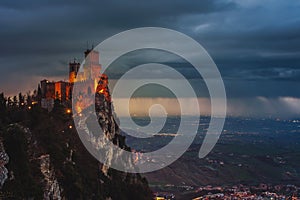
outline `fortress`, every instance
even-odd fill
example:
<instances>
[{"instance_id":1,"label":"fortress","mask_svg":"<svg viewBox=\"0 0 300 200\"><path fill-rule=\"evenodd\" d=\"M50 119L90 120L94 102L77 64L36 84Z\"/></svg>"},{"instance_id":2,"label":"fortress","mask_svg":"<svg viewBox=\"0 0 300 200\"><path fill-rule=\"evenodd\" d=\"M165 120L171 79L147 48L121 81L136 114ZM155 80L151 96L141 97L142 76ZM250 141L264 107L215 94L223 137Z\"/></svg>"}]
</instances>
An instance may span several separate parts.
<instances>
[{"instance_id":1,"label":"fortress","mask_svg":"<svg viewBox=\"0 0 300 200\"><path fill-rule=\"evenodd\" d=\"M87 49L84 53L85 57L85 61L82 65L82 69L80 69L81 64L74 59L74 61L69 63L69 82L63 81L51 82L47 80L42 80L38 86L38 90L40 94L40 98L39 102L42 108L48 109L49 112L53 109L55 100L59 100L59 102L65 105L70 106L71 104L72 96L76 97L80 96L83 97L86 95L90 95L96 92L103 93L106 99L110 101L109 93L107 92L108 76L100 73L101 69L101 64L99 64L100 55L99 52L91 49ZM72 94L73 87L76 82L77 91L81 92L77 94Z\"/></svg>"}]
</instances>

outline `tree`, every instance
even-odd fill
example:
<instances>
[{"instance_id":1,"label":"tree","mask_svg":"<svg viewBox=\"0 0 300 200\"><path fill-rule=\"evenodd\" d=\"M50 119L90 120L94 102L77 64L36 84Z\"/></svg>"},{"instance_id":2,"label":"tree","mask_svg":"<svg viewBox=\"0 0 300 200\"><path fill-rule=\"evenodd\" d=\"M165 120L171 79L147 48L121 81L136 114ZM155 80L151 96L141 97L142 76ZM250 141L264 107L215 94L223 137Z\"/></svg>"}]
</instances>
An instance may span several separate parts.
<instances>
[{"instance_id":1,"label":"tree","mask_svg":"<svg viewBox=\"0 0 300 200\"><path fill-rule=\"evenodd\" d=\"M38 93L38 91L36 90L34 90L32 96L33 101L37 101Z\"/></svg>"},{"instance_id":2,"label":"tree","mask_svg":"<svg viewBox=\"0 0 300 200\"><path fill-rule=\"evenodd\" d=\"M7 107L10 108L12 107L13 103L12 99L10 98L12 97L8 97L7 100Z\"/></svg>"},{"instance_id":3,"label":"tree","mask_svg":"<svg viewBox=\"0 0 300 200\"><path fill-rule=\"evenodd\" d=\"M38 87L36 100L38 101L39 105L40 105L42 97L42 92L40 84L38 84Z\"/></svg>"},{"instance_id":4,"label":"tree","mask_svg":"<svg viewBox=\"0 0 300 200\"><path fill-rule=\"evenodd\" d=\"M38 89L37 94L40 98L42 96L42 92L40 84L38 84Z\"/></svg>"},{"instance_id":5,"label":"tree","mask_svg":"<svg viewBox=\"0 0 300 200\"><path fill-rule=\"evenodd\" d=\"M27 105L31 105L32 103L32 97L30 93L32 92L28 91L27 93L27 97L26 101Z\"/></svg>"},{"instance_id":6,"label":"tree","mask_svg":"<svg viewBox=\"0 0 300 200\"><path fill-rule=\"evenodd\" d=\"M6 96L5 98L4 93L0 93L0 111L2 111L6 110L7 104L6 106L7 101Z\"/></svg>"},{"instance_id":7,"label":"tree","mask_svg":"<svg viewBox=\"0 0 300 200\"><path fill-rule=\"evenodd\" d=\"M13 99L13 103L12 107L15 108L19 107L18 106L18 101L17 96L14 96Z\"/></svg>"},{"instance_id":8,"label":"tree","mask_svg":"<svg viewBox=\"0 0 300 200\"><path fill-rule=\"evenodd\" d=\"M56 91L55 96L55 100L59 100L60 102L60 95L58 91Z\"/></svg>"},{"instance_id":9,"label":"tree","mask_svg":"<svg viewBox=\"0 0 300 200\"><path fill-rule=\"evenodd\" d=\"M19 102L19 106L20 108L24 107L25 103L25 97L26 96L22 95L21 91L18 95Z\"/></svg>"}]
</instances>

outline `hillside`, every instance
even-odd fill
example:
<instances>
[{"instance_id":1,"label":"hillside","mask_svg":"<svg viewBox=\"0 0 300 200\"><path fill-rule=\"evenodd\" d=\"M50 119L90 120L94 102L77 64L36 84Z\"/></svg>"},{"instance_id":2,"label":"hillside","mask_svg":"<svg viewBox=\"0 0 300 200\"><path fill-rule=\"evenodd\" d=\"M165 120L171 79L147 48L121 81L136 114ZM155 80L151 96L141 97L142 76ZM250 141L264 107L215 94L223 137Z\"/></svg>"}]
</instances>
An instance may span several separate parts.
<instances>
[{"instance_id":1,"label":"hillside","mask_svg":"<svg viewBox=\"0 0 300 200\"><path fill-rule=\"evenodd\" d=\"M27 107L28 106L1 107L2 111L0 121L0 137L3 144L2 154L8 156L8 162L4 162L2 158L1 162L3 170L1 176L3 181L3 185L1 189L1 198L10 199L91 199L151 199L152 194L148 186L146 179L137 174L130 174L121 172L108 168L106 175L102 171L102 164L89 154L82 144L74 127L73 120L71 114L67 112L65 107L57 103L51 113L37 106Z\"/></svg>"}]
</instances>

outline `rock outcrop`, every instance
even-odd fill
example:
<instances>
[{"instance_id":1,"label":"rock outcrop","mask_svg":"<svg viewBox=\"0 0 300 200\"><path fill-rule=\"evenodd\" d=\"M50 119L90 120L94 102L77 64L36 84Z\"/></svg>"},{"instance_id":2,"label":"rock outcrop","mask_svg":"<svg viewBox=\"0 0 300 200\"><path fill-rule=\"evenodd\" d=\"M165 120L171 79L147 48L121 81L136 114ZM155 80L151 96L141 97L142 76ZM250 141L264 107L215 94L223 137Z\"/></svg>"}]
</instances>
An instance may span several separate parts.
<instances>
[{"instance_id":1,"label":"rock outcrop","mask_svg":"<svg viewBox=\"0 0 300 200\"><path fill-rule=\"evenodd\" d=\"M51 165L50 155L48 154L44 154L46 155L42 155L38 158L40 161L40 167L42 174L43 174L45 183L44 184L44 190L43 199L48 200L60 200L62 199L61 194L61 188L56 177L55 172L52 166Z\"/></svg>"},{"instance_id":2,"label":"rock outcrop","mask_svg":"<svg viewBox=\"0 0 300 200\"><path fill-rule=\"evenodd\" d=\"M7 168L4 166L9 162L9 158L6 152L5 151L2 140L0 138L0 190L7 179L9 177L7 176L8 172Z\"/></svg>"},{"instance_id":3,"label":"rock outcrop","mask_svg":"<svg viewBox=\"0 0 300 200\"><path fill-rule=\"evenodd\" d=\"M45 110L37 106L33 107L29 110L24 109L8 110L5 119L0 119L0 138L3 138L3 149L0 142L0 183L3 185L0 191L8 195L13 199L108 199L120 199L124 200L131 199L152 199L152 193L145 178L143 178L138 174L131 174L115 170L111 168L111 164L116 161L115 159L121 157L122 150L132 151L125 143L125 136L121 135L117 121L112 108L108 88L106 87L96 93L96 122L90 123L89 108L83 109L79 121L75 122L80 127L85 130L85 135L93 145L106 149L105 154L106 161L102 163L98 162L87 150L82 143L75 128L73 119L70 113L66 113L66 107L56 102L53 110L49 113ZM127 167L133 167L133 160L129 155L124 162ZM90 126L96 125L102 129L103 134L95 131ZM113 150L109 144L114 144L120 150Z\"/></svg>"}]
</instances>

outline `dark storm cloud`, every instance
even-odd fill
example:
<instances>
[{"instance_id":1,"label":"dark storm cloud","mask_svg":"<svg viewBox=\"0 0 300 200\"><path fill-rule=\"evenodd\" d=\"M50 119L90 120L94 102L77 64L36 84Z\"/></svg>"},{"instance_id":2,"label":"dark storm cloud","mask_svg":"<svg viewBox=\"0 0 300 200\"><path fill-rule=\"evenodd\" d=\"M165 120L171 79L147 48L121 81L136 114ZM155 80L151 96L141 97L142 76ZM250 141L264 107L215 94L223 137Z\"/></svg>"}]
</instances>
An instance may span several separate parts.
<instances>
[{"instance_id":1,"label":"dark storm cloud","mask_svg":"<svg viewBox=\"0 0 300 200\"><path fill-rule=\"evenodd\" d=\"M1 89L8 92L13 92L12 87L15 83L15 77L22 76L19 81L37 81L29 77L41 77L60 78L67 77L67 63L74 58L82 59L82 53L86 47L86 42L97 44L106 38L121 31L137 27L152 26L159 26L178 30L194 38L204 46L215 61L224 78L228 94L232 96L277 96L300 96L299 92L294 90L299 84L300 46L300 19L299 10L300 6L298 1L260 1L254 0L250 1L226 0L178 1L180 0L154 1L76 1L72 0L62 1L57 0L47 1L43 0L13 1L3 0L0 4L0 62L2 73L0 81ZM194 73L186 64L173 64L189 78L194 79ZM281 90L273 90L274 85ZM171 60L163 63L172 63ZM265 87L259 87L262 83Z\"/></svg>"},{"instance_id":2,"label":"dark storm cloud","mask_svg":"<svg viewBox=\"0 0 300 200\"><path fill-rule=\"evenodd\" d=\"M6 49L1 51L1 55L12 55L15 53L23 55L25 53L38 52L42 54L50 54L64 52L74 47L79 47L72 44L78 40L101 40L112 34L117 33L121 30L143 26L153 26L157 25L174 26L178 18L187 15L195 13L203 13L216 12L224 9L228 9L234 4L215 1L204 0L196 3L192 1L151 1L147 2L135 1L63 1L65 2L58 1L2 1L0 6L1 14L1 42ZM62 43L63 45L57 46Z\"/></svg>"},{"instance_id":3,"label":"dark storm cloud","mask_svg":"<svg viewBox=\"0 0 300 200\"><path fill-rule=\"evenodd\" d=\"M186 18L182 19L182 24L186 24L185 29L190 29L191 35L203 44L216 61L225 67L242 67L254 67L264 68L275 67L295 67L299 68L300 42L300 16L298 11L300 6L298 1L273 1L269 0L261 2L262 1L235 1L240 3L236 9L221 13L215 13L203 16Z\"/></svg>"}]
</instances>

